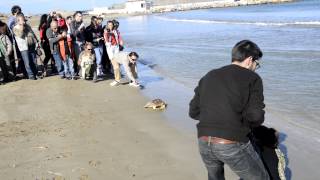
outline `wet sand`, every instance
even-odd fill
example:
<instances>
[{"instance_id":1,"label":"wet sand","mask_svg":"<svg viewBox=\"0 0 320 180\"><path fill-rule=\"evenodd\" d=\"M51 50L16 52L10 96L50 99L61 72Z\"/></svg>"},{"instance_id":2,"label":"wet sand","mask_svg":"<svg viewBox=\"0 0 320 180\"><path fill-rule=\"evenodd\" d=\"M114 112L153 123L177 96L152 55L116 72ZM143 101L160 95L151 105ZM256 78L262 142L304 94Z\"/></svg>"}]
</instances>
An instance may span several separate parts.
<instances>
[{"instance_id":1,"label":"wet sand","mask_svg":"<svg viewBox=\"0 0 320 180\"><path fill-rule=\"evenodd\" d=\"M140 94L140 90L128 86L110 87L108 81L102 81L95 84L89 81L78 80L74 81L61 80L57 77L50 77L42 80L33 81L29 80L24 80L0 86L0 171L1 179L92 179L96 180L103 179L112 179L116 180L129 179L158 179L187 180L206 179L206 172L198 152L195 134L184 134L178 131L165 121L162 113L144 109L143 106L148 100Z\"/></svg>"}]
</instances>

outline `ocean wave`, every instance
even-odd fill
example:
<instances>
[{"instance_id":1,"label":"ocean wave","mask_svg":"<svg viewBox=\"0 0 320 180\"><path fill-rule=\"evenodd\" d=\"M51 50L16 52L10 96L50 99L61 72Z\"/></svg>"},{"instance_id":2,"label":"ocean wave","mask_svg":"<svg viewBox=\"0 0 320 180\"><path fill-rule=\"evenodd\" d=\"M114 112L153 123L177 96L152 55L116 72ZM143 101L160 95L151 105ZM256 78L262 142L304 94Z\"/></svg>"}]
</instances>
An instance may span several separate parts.
<instances>
[{"instance_id":1,"label":"ocean wave","mask_svg":"<svg viewBox=\"0 0 320 180\"><path fill-rule=\"evenodd\" d=\"M155 18L166 21L183 22L195 23L210 24L227 24L246 25L267 26L313 26L320 27L320 21L306 21L288 22L255 22L237 21L226 21L212 20L208 20L190 19L179 19L163 17L158 16Z\"/></svg>"}]
</instances>

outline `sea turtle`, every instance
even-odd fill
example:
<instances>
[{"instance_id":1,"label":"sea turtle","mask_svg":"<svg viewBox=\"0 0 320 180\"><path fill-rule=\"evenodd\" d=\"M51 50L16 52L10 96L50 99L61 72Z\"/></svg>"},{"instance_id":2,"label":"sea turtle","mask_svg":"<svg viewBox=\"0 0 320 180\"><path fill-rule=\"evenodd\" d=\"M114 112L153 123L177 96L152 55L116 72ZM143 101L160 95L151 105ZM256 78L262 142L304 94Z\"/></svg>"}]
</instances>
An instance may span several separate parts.
<instances>
[{"instance_id":1,"label":"sea turtle","mask_svg":"<svg viewBox=\"0 0 320 180\"><path fill-rule=\"evenodd\" d=\"M163 100L159 99L155 99L147 103L144 107L145 108L153 108L154 110L158 109L162 110L166 108L167 105Z\"/></svg>"}]
</instances>

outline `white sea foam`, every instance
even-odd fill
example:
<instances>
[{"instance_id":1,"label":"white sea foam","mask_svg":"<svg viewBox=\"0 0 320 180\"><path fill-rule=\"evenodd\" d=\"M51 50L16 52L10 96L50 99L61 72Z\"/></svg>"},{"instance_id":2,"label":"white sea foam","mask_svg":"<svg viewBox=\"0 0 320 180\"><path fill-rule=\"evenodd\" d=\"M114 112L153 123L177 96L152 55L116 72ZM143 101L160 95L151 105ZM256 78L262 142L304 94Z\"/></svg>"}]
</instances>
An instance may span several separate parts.
<instances>
[{"instance_id":1,"label":"white sea foam","mask_svg":"<svg viewBox=\"0 0 320 180\"><path fill-rule=\"evenodd\" d=\"M228 24L247 25L266 26L295 26L293 25L302 26L315 26L320 27L320 21L306 21L288 22L255 22L237 21L226 21L208 20L190 19L179 19L156 16L156 18L165 21L184 22L194 23L211 24Z\"/></svg>"}]
</instances>

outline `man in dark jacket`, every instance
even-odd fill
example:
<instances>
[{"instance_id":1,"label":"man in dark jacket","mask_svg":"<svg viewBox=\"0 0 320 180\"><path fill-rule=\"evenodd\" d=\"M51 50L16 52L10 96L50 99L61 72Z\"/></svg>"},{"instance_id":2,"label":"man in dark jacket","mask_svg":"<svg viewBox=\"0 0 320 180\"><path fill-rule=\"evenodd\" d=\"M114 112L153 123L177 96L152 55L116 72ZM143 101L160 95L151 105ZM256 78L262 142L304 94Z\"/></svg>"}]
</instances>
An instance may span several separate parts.
<instances>
[{"instance_id":1,"label":"man in dark jacket","mask_svg":"<svg viewBox=\"0 0 320 180\"><path fill-rule=\"evenodd\" d=\"M73 16L74 20L71 22L70 27L73 39L73 45L75 53L75 59L77 63L80 53L82 52L85 41L85 25L83 21L83 16L81 11L76 11ZM79 73L80 68L78 66L76 62L75 65L74 66L76 73Z\"/></svg>"},{"instance_id":2,"label":"man in dark jacket","mask_svg":"<svg viewBox=\"0 0 320 180\"><path fill-rule=\"evenodd\" d=\"M244 40L237 43L232 50L232 64L211 71L204 76L199 82L198 87L196 87L194 96L190 103L189 113L190 117L200 121L197 125L200 154L207 168L209 180L217 180L224 179L224 164L226 164L241 178L247 180L267 180L269 177L260 158L253 148L248 138L251 128L261 125L264 121L264 102L262 81L259 75L254 72L259 66L259 59L263 56L260 48L254 43L248 40Z\"/></svg>"},{"instance_id":3,"label":"man in dark jacket","mask_svg":"<svg viewBox=\"0 0 320 180\"><path fill-rule=\"evenodd\" d=\"M98 77L103 75L102 66L103 45L103 30L101 26L97 23L97 18L96 16L92 16L91 19L91 24L86 28L85 33L85 38L86 42L91 42L93 45L96 58L97 68L97 75Z\"/></svg>"}]
</instances>

